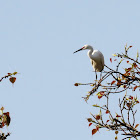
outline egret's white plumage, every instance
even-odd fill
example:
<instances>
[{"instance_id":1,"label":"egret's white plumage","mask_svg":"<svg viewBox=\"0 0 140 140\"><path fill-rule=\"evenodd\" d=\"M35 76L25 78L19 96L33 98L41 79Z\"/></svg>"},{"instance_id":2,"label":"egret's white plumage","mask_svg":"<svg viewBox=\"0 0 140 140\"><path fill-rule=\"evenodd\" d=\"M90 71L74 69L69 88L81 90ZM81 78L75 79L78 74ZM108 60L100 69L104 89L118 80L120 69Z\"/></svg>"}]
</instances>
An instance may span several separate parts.
<instances>
[{"instance_id":1,"label":"egret's white plumage","mask_svg":"<svg viewBox=\"0 0 140 140\"><path fill-rule=\"evenodd\" d=\"M92 46L90 45L84 45L82 48L74 52L75 53L79 51L88 49L89 50L88 53L87 53L91 61L91 63L96 73L97 72L101 72L104 68L104 57L102 53L98 50L94 50Z\"/></svg>"}]
</instances>

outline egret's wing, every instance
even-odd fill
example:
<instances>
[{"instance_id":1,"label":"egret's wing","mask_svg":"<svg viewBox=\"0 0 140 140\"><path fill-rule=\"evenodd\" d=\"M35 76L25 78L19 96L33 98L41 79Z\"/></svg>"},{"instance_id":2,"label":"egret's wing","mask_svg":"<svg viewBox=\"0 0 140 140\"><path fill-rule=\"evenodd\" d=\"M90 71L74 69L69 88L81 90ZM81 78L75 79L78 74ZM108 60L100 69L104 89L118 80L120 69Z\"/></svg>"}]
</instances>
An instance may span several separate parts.
<instances>
[{"instance_id":1,"label":"egret's wing","mask_svg":"<svg viewBox=\"0 0 140 140\"><path fill-rule=\"evenodd\" d=\"M94 68L95 67L97 70L98 71L102 71L104 68L104 58L103 54L99 51L98 50L94 50L93 55L94 58L93 58L95 61L92 60L92 64Z\"/></svg>"},{"instance_id":2,"label":"egret's wing","mask_svg":"<svg viewBox=\"0 0 140 140\"><path fill-rule=\"evenodd\" d=\"M102 53L100 51L96 50L95 49L94 54L96 58L100 58L99 59L104 66L104 57Z\"/></svg>"}]
</instances>

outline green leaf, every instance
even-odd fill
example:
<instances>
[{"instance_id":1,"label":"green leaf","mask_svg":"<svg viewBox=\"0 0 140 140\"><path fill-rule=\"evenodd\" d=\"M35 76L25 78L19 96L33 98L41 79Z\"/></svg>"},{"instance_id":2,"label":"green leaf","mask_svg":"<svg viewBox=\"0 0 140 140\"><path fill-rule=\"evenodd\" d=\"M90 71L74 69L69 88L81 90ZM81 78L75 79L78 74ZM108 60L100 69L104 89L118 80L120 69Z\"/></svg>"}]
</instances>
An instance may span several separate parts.
<instances>
[{"instance_id":1,"label":"green leaf","mask_svg":"<svg viewBox=\"0 0 140 140\"><path fill-rule=\"evenodd\" d=\"M125 49L125 55L127 52L127 44L126 42Z\"/></svg>"},{"instance_id":2,"label":"green leaf","mask_svg":"<svg viewBox=\"0 0 140 140\"><path fill-rule=\"evenodd\" d=\"M118 55L115 54L112 54L114 57Z\"/></svg>"},{"instance_id":3,"label":"green leaf","mask_svg":"<svg viewBox=\"0 0 140 140\"><path fill-rule=\"evenodd\" d=\"M91 105L94 107L101 107L99 105L95 104L96 105Z\"/></svg>"},{"instance_id":4,"label":"green leaf","mask_svg":"<svg viewBox=\"0 0 140 140\"><path fill-rule=\"evenodd\" d=\"M100 117L102 115L101 108L99 113Z\"/></svg>"},{"instance_id":5,"label":"green leaf","mask_svg":"<svg viewBox=\"0 0 140 140\"><path fill-rule=\"evenodd\" d=\"M136 61L138 61L138 60L139 54L137 49Z\"/></svg>"}]
</instances>

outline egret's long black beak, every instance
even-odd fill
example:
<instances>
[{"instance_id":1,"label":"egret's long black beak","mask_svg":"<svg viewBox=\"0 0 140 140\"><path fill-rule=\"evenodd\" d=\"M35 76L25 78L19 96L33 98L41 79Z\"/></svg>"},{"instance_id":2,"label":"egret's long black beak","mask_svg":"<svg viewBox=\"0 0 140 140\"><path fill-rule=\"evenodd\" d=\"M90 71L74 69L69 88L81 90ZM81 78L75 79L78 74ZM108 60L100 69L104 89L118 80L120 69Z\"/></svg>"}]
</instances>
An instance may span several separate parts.
<instances>
[{"instance_id":1,"label":"egret's long black beak","mask_svg":"<svg viewBox=\"0 0 140 140\"><path fill-rule=\"evenodd\" d=\"M82 48L74 52L75 53L84 49Z\"/></svg>"}]
</instances>

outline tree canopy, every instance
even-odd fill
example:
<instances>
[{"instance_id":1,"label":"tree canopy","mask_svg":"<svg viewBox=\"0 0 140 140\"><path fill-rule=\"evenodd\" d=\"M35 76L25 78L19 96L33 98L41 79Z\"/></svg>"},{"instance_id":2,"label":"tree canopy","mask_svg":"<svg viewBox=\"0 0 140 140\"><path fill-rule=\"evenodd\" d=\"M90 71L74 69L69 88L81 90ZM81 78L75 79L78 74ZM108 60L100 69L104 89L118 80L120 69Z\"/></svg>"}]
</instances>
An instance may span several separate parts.
<instances>
[{"instance_id":1,"label":"tree canopy","mask_svg":"<svg viewBox=\"0 0 140 140\"><path fill-rule=\"evenodd\" d=\"M102 128L112 131L115 131L115 139L117 140L119 132L121 132L122 138L123 139L121 140L134 138L138 140L138 136L140 136L140 132L138 129L139 123L139 119L136 119L136 114L139 114L137 113L139 102L138 97L138 93L140 93L140 69L139 54L137 50L136 57L130 57L129 53L133 47L125 45L124 52L125 53L116 53L112 55L114 56L110 58L110 62L111 64L115 64L115 67L111 68L109 66L105 65L105 66L107 70L102 71L102 75L99 80L94 82L95 83L85 83L87 84L79 83L75 83L75 86L85 85L89 85L93 87L83 99L87 102L92 95L97 97L99 100L103 100L106 102L102 105L101 102L94 103L92 106L96 108L98 108L99 112L98 114L94 114L90 113L91 117L87 119L89 123L88 126L93 127L92 132L92 136ZM116 96L120 98L118 98L118 103L116 106L115 110L110 109L112 107L110 103L111 101L110 97L113 93L114 99L114 101ZM106 133L108 132L107 130Z\"/></svg>"}]
</instances>

